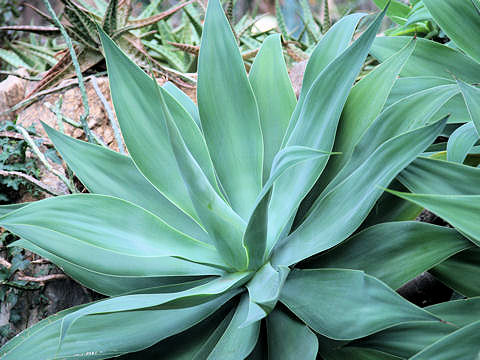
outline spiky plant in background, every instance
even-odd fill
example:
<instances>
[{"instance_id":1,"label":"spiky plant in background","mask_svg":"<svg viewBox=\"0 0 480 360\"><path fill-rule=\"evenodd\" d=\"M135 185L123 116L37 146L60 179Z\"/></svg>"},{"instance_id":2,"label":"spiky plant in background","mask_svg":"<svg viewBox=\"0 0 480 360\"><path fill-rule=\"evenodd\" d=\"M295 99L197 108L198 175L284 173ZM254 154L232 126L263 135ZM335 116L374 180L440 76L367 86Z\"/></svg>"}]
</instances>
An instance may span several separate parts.
<instances>
[{"instance_id":1,"label":"spiky plant in background","mask_svg":"<svg viewBox=\"0 0 480 360\"><path fill-rule=\"evenodd\" d=\"M1 359L104 359L118 356L122 359L352 359L450 359L451 352L466 360L478 355L480 339L480 298L448 302L423 310L399 296L394 290L426 269L442 267L444 260L457 253L480 246L480 226L472 218L480 204L479 195L465 195L459 178L479 181L480 169L416 156L423 153L444 129L447 119L433 116L441 106L460 91L456 84L438 88L430 95L404 99L384 109L387 96L416 45L414 40L352 88L383 18L382 12L359 39L349 46L354 31L363 14L349 15L331 27L313 52L306 71L300 98L296 100L287 74L278 34L266 39L248 76L232 31L218 0L209 0L199 58L198 107L171 83L160 87L125 55L105 33L101 34L108 67L112 96L130 157L68 137L46 126L47 132L66 162L92 193L51 198L28 205L0 217L0 224L22 238L16 244L50 259L83 284L111 298L67 310L36 324L0 349ZM429 203L455 227L449 228L404 220L415 216L419 207L387 195L391 192L424 205ZM384 190L396 178L419 193L433 183L438 195L420 195ZM448 268L468 287L472 281L453 265ZM478 297L478 288L465 295Z\"/></svg>"},{"instance_id":2,"label":"spiky plant in background","mask_svg":"<svg viewBox=\"0 0 480 360\"><path fill-rule=\"evenodd\" d=\"M135 60L146 66L145 58L148 54L141 41L138 33L134 33L135 30L151 26L170 16L188 4L187 2L183 3L163 12L152 15L156 10L159 1L155 1L142 12L137 19L131 19L132 3L128 0L119 1L111 0L107 3L100 0L97 4L102 10L94 9L85 4L80 5L71 0L62 0L64 7L64 18L69 22L64 27L69 36L75 41L75 49L79 62L82 71L86 71L100 62L103 58L100 42L95 24L101 24L102 29L109 35ZM64 49L59 53L60 57L38 83L31 93L41 91L75 75L75 69L68 49ZM60 31L53 18L32 6L29 6L40 16L50 22L54 26L29 26L25 25L0 27L0 31L23 31L48 35L59 35ZM159 63L153 59L154 65L154 70L163 75L169 74L173 80L180 80L182 76L178 74L172 74ZM20 57L21 62L17 61L10 63L15 66L23 66L27 61L26 54L22 54L17 44L13 49L15 59ZM42 52L39 47L34 46L30 51ZM47 53L49 62L51 62L51 52ZM27 44L21 44L24 48Z\"/></svg>"},{"instance_id":3,"label":"spiky plant in background","mask_svg":"<svg viewBox=\"0 0 480 360\"><path fill-rule=\"evenodd\" d=\"M105 31L114 38L133 60L145 69L149 67L147 56L154 64L154 71L182 85L195 83L194 79L187 75L196 71L200 39L203 27L204 9L193 4L182 4L170 10L154 15L162 0L154 0L134 19L131 15L131 1L111 1L97 0L94 7L83 1L65 1L64 17L68 23L65 28L70 37L76 41L76 47L82 71L90 69L103 59L99 46L99 41L95 31L95 22L103 25ZM45 44L31 34L29 41L16 40L0 51L0 57L14 69L22 67L34 74L50 69L31 94L52 86L62 80L75 75L68 49L56 43L55 39L61 31L55 26L29 26L22 25L0 27L0 31L22 31L40 34L48 40ZM325 1L323 22L318 19L312 11L307 0L300 1L302 13L299 17L303 29L297 37L292 36L286 29L284 16L277 1L277 24L283 35L283 48L291 61L302 61L308 58L320 38L330 25L328 2ZM252 65L252 61L266 37L275 31L274 25L260 30L256 27L267 14L257 15L255 10L245 14L237 22L233 14L234 0L227 1L226 14L236 38L247 68ZM169 16L182 7L184 11L178 25L169 20ZM54 19L28 4L41 17L55 25ZM106 17L118 19L112 24L124 28L113 31L105 26L113 22Z\"/></svg>"}]
</instances>

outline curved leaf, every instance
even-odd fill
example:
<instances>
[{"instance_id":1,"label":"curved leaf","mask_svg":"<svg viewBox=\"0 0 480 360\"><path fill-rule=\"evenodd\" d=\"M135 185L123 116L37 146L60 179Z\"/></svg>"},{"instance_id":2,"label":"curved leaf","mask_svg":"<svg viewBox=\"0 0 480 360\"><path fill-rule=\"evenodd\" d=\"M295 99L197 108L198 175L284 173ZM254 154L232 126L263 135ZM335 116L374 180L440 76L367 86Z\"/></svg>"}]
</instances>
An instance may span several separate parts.
<instances>
[{"instance_id":1,"label":"curved leaf","mask_svg":"<svg viewBox=\"0 0 480 360\"><path fill-rule=\"evenodd\" d=\"M418 76L430 76L441 77L452 80L452 74L457 78L470 83L476 83L480 82L480 64L464 54L445 45L429 40L418 38L414 52L403 69L400 75L409 77ZM377 37L371 48L371 54L381 62L383 62L410 42L412 37L394 36L392 37Z\"/></svg>"},{"instance_id":2,"label":"curved leaf","mask_svg":"<svg viewBox=\"0 0 480 360\"><path fill-rule=\"evenodd\" d=\"M288 139L284 142L284 146L305 146L329 152L332 150L338 122L343 107L356 77L366 57L383 18L385 12L382 12L357 41L356 41L324 69L314 82L306 97L296 125ZM268 244L267 248L271 248L289 223L294 215L301 201L315 183L326 165L329 158L325 158L301 164L285 172L278 180L272 192L269 214Z\"/></svg>"},{"instance_id":3,"label":"curved leaf","mask_svg":"<svg viewBox=\"0 0 480 360\"><path fill-rule=\"evenodd\" d=\"M21 360L25 359L48 360L55 358L66 358L74 360L89 360L110 358L126 353L140 350L148 347L166 338L181 332L193 326L212 314L236 293L228 293L205 303L191 307L156 310L131 311L116 313L87 316L79 319L58 351L59 340L62 317L47 318L39 327L14 341L13 346L7 346L0 351L3 360ZM72 314L67 310L67 314Z\"/></svg>"},{"instance_id":4,"label":"curved leaf","mask_svg":"<svg viewBox=\"0 0 480 360\"><path fill-rule=\"evenodd\" d=\"M318 349L318 343L317 336L304 324L281 310L275 310L267 317L268 349L268 360L297 360L300 354L302 359L307 360L316 360Z\"/></svg>"},{"instance_id":5,"label":"curved leaf","mask_svg":"<svg viewBox=\"0 0 480 360\"><path fill-rule=\"evenodd\" d=\"M320 334L336 340L349 340L363 337L398 324L416 321L436 321L436 317L405 300L382 282L360 271L331 269L317 269L313 270L295 270L291 272L281 292L280 301L286 305L292 312L313 329Z\"/></svg>"},{"instance_id":6,"label":"curved leaf","mask_svg":"<svg viewBox=\"0 0 480 360\"><path fill-rule=\"evenodd\" d=\"M480 298L473 298L462 300L450 301L426 307L425 309L442 319L444 323L434 322L422 322L399 325L379 332L362 339L351 342L347 347L364 347L371 348L404 358L412 356L443 337L452 333L460 328L468 325L480 319Z\"/></svg>"},{"instance_id":7,"label":"curved leaf","mask_svg":"<svg viewBox=\"0 0 480 360\"><path fill-rule=\"evenodd\" d=\"M454 80L441 77L429 76L418 76L416 77L404 77L397 79L390 93L385 105L387 107L402 99L417 93L420 95L422 91L439 86L456 84ZM437 118L449 115L449 124L465 123L471 120L464 100L460 93L451 98L448 102L444 104L435 116Z\"/></svg>"},{"instance_id":8,"label":"curved leaf","mask_svg":"<svg viewBox=\"0 0 480 360\"><path fill-rule=\"evenodd\" d=\"M24 239L21 239L11 244L11 246L17 246L33 252L49 260L61 268L64 272L83 285L100 293L111 296L120 295L128 293L172 292L196 286L209 280L201 277L179 276L166 276L162 277L149 275L145 268L143 273L138 271L136 275L123 276L115 275L108 273L102 273L85 268L52 253Z\"/></svg>"},{"instance_id":9,"label":"curved leaf","mask_svg":"<svg viewBox=\"0 0 480 360\"><path fill-rule=\"evenodd\" d=\"M64 160L90 192L117 197L134 203L155 214L168 224L180 231L201 241L209 242L210 240L206 232L190 217L179 209L159 192L138 170L131 158L108 149L69 137L55 130L47 125L43 124L45 130Z\"/></svg>"},{"instance_id":10,"label":"curved leaf","mask_svg":"<svg viewBox=\"0 0 480 360\"><path fill-rule=\"evenodd\" d=\"M456 291L466 296L480 296L480 269L479 265L480 257L480 249L478 248L468 250L464 251L448 259L431 270L430 271L435 277ZM468 277L464 275L468 273Z\"/></svg>"},{"instance_id":11,"label":"curved leaf","mask_svg":"<svg viewBox=\"0 0 480 360\"><path fill-rule=\"evenodd\" d=\"M461 251L473 247L471 243L455 230L430 224L410 221L385 223L373 226L362 231L336 247L317 258L307 262L306 268L337 268L361 270L381 280L391 287L397 289L405 283L421 273L440 263L449 257Z\"/></svg>"},{"instance_id":12,"label":"curved leaf","mask_svg":"<svg viewBox=\"0 0 480 360\"><path fill-rule=\"evenodd\" d=\"M387 108L376 117L369 126L364 128L363 134L357 134L358 137L347 147L346 158L341 162L337 168L333 169L323 181L323 185L330 181L318 198L318 190L316 201L318 201L327 194L359 167L362 162L369 156L384 142L393 137L431 122L432 116L453 96L459 91L455 85L447 85L428 89L422 92L403 99ZM316 195L311 193L312 197Z\"/></svg>"},{"instance_id":13,"label":"curved leaf","mask_svg":"<svg viewBox=\"0 0 480 360\"><path fill-rule=\"evenodd\" d=\"M383 191L380 187L388 186L395 176L432 142L445 126L446 120L402 134L387 141L377 148L352 174L316 203L307 219L275 249L272 259L273 264L290 265L324 250L328 249L344 240L355 231L368 214Z\"/></svg>"},{"instance_id":14,"label":"curved leaf","mask_svg":"<svg viewBox=\"0 0 480 360\"><path fill-rule=\"evenodd\" d=\"M426 307L428 311L436 315L442 319L458 327L462 327L480 319L480 297L474 297L474 298L451 301L437 304Z\"/></svg>"},{"instance_id":15,"label":"curved leaf","mask_svg":"<svg viewBox=\"0 0 480 360\"><path fill-rule=\"evenodd\" d=\"M155 83L134 63L117 46L110 38L100 31L100 35L105 53L112 97L118 119L127 148L135 164L146 178L168 199L181 209L194 218L198 219L178 169L168 138L167 130L162 119L163 113L160 105ZM177 102L168 92L165 97L169 110L175 118L176 125L181 129L182 135L190 151L201 166L203 171L213 186L217 186L215 174L202 133L184 107Z\"/></svg>"},{"instance_id":16,"label":"curved leaf","mask_svg":"<svg viewBox=\"0 0 480 360\"><path fill-rule=\"evenodd\" d=\"M251 277L251 273L231 273L206 283L186 290L173 293L149 294L138 294L115 297L94 303L64 317L62 321L60 342L62 343L65 339L69 330L82 318L87 316L153 309L163 309L192 307L209 301L214 298L231 290L235 290L247 281Z\"/></svg>"},{"instance_id":17,"label":"curved leaf","mask_svg":"<svg viewBox=\"0 0 480 360\"><path fill-rule=\"evenodd\" d=\"M347 345L346 348L352 347L357 348L367 348L372 349L398 357L402 359L407 359L443 337L452 333L459 328L449 324L438 322L434 322L424 321L398 325L371 335L365 338L354 341Z\"/></svg>"},{"instance_id":18,"label":"curved leaf","mask_svg":"<svg viewBox=\"0 0 480 360\"><path fill-rule=\"evenodd\" d=\"M267 263L258 270L250 281L246 285L249 295L249 312L244 324L242 326L259 320L271 313L277 303L281 290L290 270L288 267L274 267L269 263ZM251 308L253 312L250 311Z\"/></svg>"},{"instance_id":19,"label":"curved leaf","mask_svg":"<svg viewBox=\"0 0 480 360\"><path fill-rule=\"evenodd\" d=\"M425 194L412 194L399 192L386 189L391 193L417 204L429 210L449 223L472 241L475 245L480 246L480 223L476 217L471 215L480 213L480 195L447 195Z\"/></svg>"},{"instance_id":20,"label":"curved leaf","mask_svg":"<svg viewBox=\"0 0 480 360\"><path fill-rule=\"evenodd\" d=\"M210 353L207 359L210 360L243 360L251 353L254 348L258 338L260 329L260 322L256 322L245 327L241 327L248 313L248 298L245 294L241 299L231 320L224 332Z\"/></svg>"},{"instance_id":21,"label":"curved leaf","mask_svg":"<svg viewBox=\"0 0 480 360\"><path fill-rule=\"evenodd\" d=\"M307 94L320 73L349 46L353 35L359 22L366 14L358 13L348 15L342 18L331 27L318 43L312 53L305 69L302 84L298 101L289 123L283 142L284 147L286 142L290 136L297 122L303 107Z\"/></svg>"},{"instance_id":22,"label":"curved leaf","mask_svg":"<svg viewBox=\"0 0 480 360\"><path fill-rule=\"evenodd\" d=\"M127 275L127 271L150 271L163 269L175 273L183 266L201 269L202 265L176 258L181 258L222 267L227 267L213 246L190 238L167 225L160 218L133 204L117 198L91 194L81 194L46 199L22 208L0 218L1 225L38 246L43 248L68 260L95 271L103 272L118 268L119 275ZM124 266L125 262L118 262L122 258L130 260L129 267ZM164 260L159 262L160 257Z\"/></svg>"},{"instance_id":23,"label":"curved leaf","mask_svg":"<svg viewBox=\"0 0 480 360\"><path fill-rule=\"evenodd\" d=\"M206 358L204 351L213 342L217 341L225 329L231 319L234 310L232 308L234 301L226 304L212 315L193 327L177 335L168 338L146 349L139 352L131 353L119 357L118 360L157 360L163 357L168 353L169 360L202 360Z\"/></svg>"},{"instance_id":24,"label":"curved leaf","mask_svg":"<svg viewBox=\"0 0 480 360\"><path fill-rule=\"evenodd\" d=\"M413 130L431 122L432 116L450 99L459 92L455 85L446 85L428 89L422 92L403 99L387 108L377 117L366 131L360 140L356 143L351 156L345 165L336 176L328 185L324 191L323 195L327 194L332 189L351 174L376 149L384 142L409 130Z\"/></svg>"},{"instance_id":25,"label":"curved leaf","mask_svg":"<svg viewBox=\"0 0 480 360\"><path fill-rule=\"evenodd\" d=\"M401 172L397 178L412 192L426 194L453 195L480 195L480 190L477 185L480 180L480 169L469 166L437 159L431 158L419 157Z\"/></svg>"},{"instance_id":26,"label":"curved leaf","mask_svg":"<svg viewBox=\"0 0 480 360\"><path fill-rule=\"evenodd\" d=\"M321 151L306 147L298 146L289 146L278 152L273 161L270 175L257 199L256 204L248 222L243 238L243 243L249 255L249 269L256 269L260 266L265 263L268 221L268 208L271 191L275 181L288 169L304 161L316 159L330 155Z\"/></svg>"},{"instance_id":27,"label":"curved leaf","mask_svg":"<svg viewBox=\"0 0 480 360\"><path fill-rule=\"evenodd\" d=\"M200 129L201 129L201 125L199 113L197 105L193 102L191 98L171 82L167 81L162 87L164 89L178 101L185 109L190 115Z\"/></svg>"},{"instance_id":28,"label":"curved leaf","mask_svg":"<svg viewBox=\"0 0 480 360\"><path fill-rule=\"evenodd\" d=\"M461 91L463 96L470 116L470 120L474 123L477 133L480 133L480 89L476 87L467 84L461 81L457 81L459 87ZM480 13L479 16L480 19Z\"/></svg>"},{"instance_id":29,"label":"curved leaf","mask_svg":"<svg viewBox=\"0 0 480 360\"><path fill-rule=\"evenodd\" d=\"M352 347L348 347L344 346L349 342L341 341L335 341L322 336L317 336L319 341L319 355L325 360L343 360L347 359L370 360L399 360L400 358L392 355L386 354L376 350L366 348Z\"/></svg>"},{"instance_id":30,"label":"curved leaf","mask_svg":"<svg viewBox=\"0 0 480 360\"><path fill-rule=\"evenodd\" d=\"M201 220L218 251L228 264L239 270L243 270L247 268L248 264L248 257L245 249L242 243L242 238L245 226L244 222L216 192L189 151L178 130L164 101L164 90L159 88L160 94L160 101L164 112L167 130L169 135L169 139L179 168L193 204Z\"/></svg>"},{"instance_id":31,"label":"curved leaf","mask_svg":"<svg viewBox=\"0 0 480 360\"><path fill-rule=\"evenodd\" d=\"M433 359L438 360L448 360L452 359L461 360L469 360L478 358L480 351L480 320L456 331L453 333L444 337L415 355L409 359L412 360L429 360Z\"/></svg>"},{"instance_id":32,"label":"curved leaf","mask_svg":"<svg viewBox=\"0 0 480 360\"><path fill-rule=\"evenodd\" d=\"M473 122L468 122L455 130L449 138L447 145L447 160L452 162L463 163L468 154L475 144L480 138Z\"/></svg>"},{"instance_id":33,"label":"curved leaf","mask_svg":"<svg viewBox=\"0 0 480 360\"><path fill-rule=\"evenodd\" d=\"M27 205L29 205L29 202L24 202L26 203L12 204L4 205L0 205L0 217L5 215L13 211L21 208Z\"/></svg>"},{"instance_id":34,"label":"curved leaf","mask_svg":"<svg viewBox=\"0 0 480 360\"><path fill-rule=\"evenodd\" d=\"M335 151L342 152L341 156L335 157L330 159L324 172L318 181L322 183L321 190L325 187L345 164L351 156L355 146L361 138L364 133L381 112L384 106L390 92L395 83L402 68L415 48L415 41L412 41L397 53L377 67L355 85L352 89L349 95L341 116L334 145ZM372 92L376 92L376 96L372 98ZM315 195L319 196L319 192Z\"/></svg>"}]
</instances>

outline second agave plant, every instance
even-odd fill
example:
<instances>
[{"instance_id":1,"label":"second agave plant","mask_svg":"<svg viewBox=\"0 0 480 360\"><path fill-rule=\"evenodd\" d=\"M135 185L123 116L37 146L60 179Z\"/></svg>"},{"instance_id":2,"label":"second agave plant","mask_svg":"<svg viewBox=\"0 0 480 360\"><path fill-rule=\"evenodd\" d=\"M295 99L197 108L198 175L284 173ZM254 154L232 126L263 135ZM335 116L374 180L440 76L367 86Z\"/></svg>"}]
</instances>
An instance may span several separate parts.
<instances>
[{"instance_id":1,"label":"second agave plant","mask_svg":"<svg viewBox=\"0 0 480 360\"><path fill-rule=\"evenodd\" d=\"M68 137L45 125L46 130L65 161L90 192L47 199L21 207L0 217L0 225L21 237L15 244L46 257L79 282L110 298L63 311L31 327L0 349L1 359L182 359L308 359L447 359L445 350L457 346L471 359L478 350L480 329L478 297L421 309L396 294L396 288L462 250L476 248L480 243L480 233L471 223L459 221L454 205L411 194L394 192L423 206L431 200L456 228L448 228L405 220L413 219L421 208L384 192L387 187L406 190L397 180L414 188L422 172L432 177L436 169L445 169L438 181L454 189L458 180L453 174L479 180L480 170L453 164L420 157L443 130L447 119L434 117L442 105L460 92L456 84L439 87L425 95L404 99L384 109L388 95L415 46L414 40L353 86L385 13L381 13L352 45L350 40L363 14L352 14L337 22L317 45L308 63L299 100L295 98L283 58L279 34L266 38L248 75L231 29L218 0L209 0L198 63L198 107L171 83L161 87L137 66L104 34L100 34L107 61L112 97L129 156Z\"/></svg>"}]
</instances>

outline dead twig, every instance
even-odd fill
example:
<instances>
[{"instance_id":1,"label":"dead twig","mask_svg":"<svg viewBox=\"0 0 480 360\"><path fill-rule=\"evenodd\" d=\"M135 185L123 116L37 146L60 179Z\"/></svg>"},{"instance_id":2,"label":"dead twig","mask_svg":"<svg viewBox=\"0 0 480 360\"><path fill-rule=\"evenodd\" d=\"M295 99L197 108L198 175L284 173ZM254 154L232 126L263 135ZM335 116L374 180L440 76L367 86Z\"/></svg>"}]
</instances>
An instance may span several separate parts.
<instances>
[{"instance_id":1,"label":"dead twig","mask_svg":"<svg viewBox=\"0 0 480 360\"><path fill-rule=\"evenodd\" d=\"M123 144L121 133L112 110L108 102L103 94L100 89L98 85L97 79L95 77L91 77L91 81L94 89L96 93L103 105L105 109L112 128L114 132L114 134L120 153L125 154L125 150Z\"/></svg>"},{"instance_id":2,"label":"dead twig","mask_svg":"<svg viewBox=\"0 0 480 360\"><path fill-rule=\"evenodd\" d=\"M15 73L16 72L0 70L0 74L4 75L13 76L24 80L33 81L40 81L41 79L42 78L26 76Z\"/></svg>"},{"instance_id":3,"label":"dead twig","mask_svg":"<svg viewBox=\"0 0 480 360\"><path fill-rule=\"evenodd\" d=\"M52 166L48 161L43 153L39 149L36 145L33 140L25 129L18 125L15 128L20 132L21 132L30 147L35 154L48 171L52 173L63 182L72 193L76 192L74 185L61 173L52 167Z\"/></svg>"},{"instance_id":4,"label":"dead twig","mask_svg":"<svg viewBox=\"0 0 480 360\"><path fill-rule=\"evenodd\" d=\"M31 264L51 264L51 262L50 261L46 259L41 258L39 259L30 261Z\"/></svg>"},{"instance_id":5,"label":"dead twig","mask_svg":"<svg viewBox=\"0 0 480 360\"><path fill-rule=\"evenodd\" d=\"M65 194L58 193L55 191L51 189L46 185L40 181L31 176L21 172L15 171L8 171L0 170L0 175L3 176L15 176L23 178L40 188L44 191L52 195L57 196L63 195Z\"/></svg>"},{"instance_id":6,"label":"dead twig","mask_svg":"<svg viewBox=\"0 0 480 360\"><path fill-rule=\"evenodd\" d=\"M50 94L55 93L62 90L66 90L71 88L78 84L78 79L70 79L72 80L67 80L61 85L52 88L37 92L28 98L23 100L12 107L0 113L0 117L7 114L18 110L35 102L39 100L43 97ZM100 76L104 76L107 72L102 72L89 76L91 77L95 76L96 77ZM88 80L88 76L85 80Z\"/></svg>"},{"instance_id":7,"label":"dead twig","mask_svg":"<svg viewBox=\"0 0 480 360\"><path fill-rule=\"evenodd\" d=\"M17 280L22 281L24 281L42 283L49 281L61 279L67 279L68 277L64 274L52 274L48 275L36 277L21 275L17 277Z\"/></svg>"},{"instance_id":8,"label":"dead twig","mask_svg":"<svg viewBox=\"0 0 480 360\"><path fill-rule=\"evenodd\" d=\"M0 137L5 137L20 140L25 140L25 138L21 134L13 132L7 131L0 131ZM42 141L44 145L48 145L53 146L53 143L48 139L47 138L35 137L37 139Z\"/></svg>"},{"instance_id":9,"label":"dead twig","mask_svg":"<svg viewBox=\"0 0 480 360\"><path fill-rule=\"evenodd\" d=\"M56 87L41 91L36 93L28 98L23 100L12 107L0 113L0 116L5 115L11 112L13 112L33 103L37 101L44 96L50 94L57 92L61 90L68 89L78 84L78 82L75 78L75 80L68 80L63 84Z\"/></svg>"}]
</instances>

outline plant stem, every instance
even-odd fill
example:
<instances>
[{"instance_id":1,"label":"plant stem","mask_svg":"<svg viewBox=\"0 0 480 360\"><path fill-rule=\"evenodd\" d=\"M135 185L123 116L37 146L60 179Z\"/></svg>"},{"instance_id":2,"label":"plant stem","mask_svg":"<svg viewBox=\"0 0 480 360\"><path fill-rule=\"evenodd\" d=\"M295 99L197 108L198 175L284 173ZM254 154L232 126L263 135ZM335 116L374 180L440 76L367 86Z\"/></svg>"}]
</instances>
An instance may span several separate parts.
<instances>
[{"instance_id":1,"label":"plant stem","mask_svg":"<svg viewBox=\"0 0 480 360\"><path fill-rule=\"evenodd\" d=\"M16 129L21 132L25 140L36 155L48 171L52 172L56 176L65 184L72 193L76 193L77 191L73 185L65 176L55 169L52 166L45 157L43 153L39 149L36 145L33 140L25 129L17 124Z\"/></svg>"},{"instance_id":2,"label":"plant stem","mask_svg":"<svg viewBox=\"0 0 480 360\"><path fill-rule=\"evenodd\" d=\"M49 1L50 0L43 0L43 1L55 24L59 29L63 36L70 53L71 58L75 69L81 94L83 106L84 106L84 113L80 117L80 121L82 124L83 129L89 142L95 142L94 138L88 126L87 120L89 116L89 111L88 99L83 78L82 73L72 42L65 29L59 20Z\"/></svg>"},{"instance_id":3,"label":"plant stem","mask_svg":"<svg viewBox=\"0 0 480 360\"><path fill-rule=\"evenodd\" d=\"M112 110L108 102L101 91L98 85L97 79L94 77L90 78L96 93L103 105L106 111L111 125L114 132L115 137L118 147L120 153L125 154L125 149L124 149L122 137L117 123Z\"/></svg>"},{"instance_id":4,"label":"plant stem","mask_svg":"<svg viewBox=\"0 0 480 360\"><path fill-rule=\"evenodd\" d=\"M23 281L34 282L38 282L42 283L48 281L62 279L67 279L68 277L64 274L50 274L52 275L47 275L38 277L26 276L19 276L18 275L17 280Z\"/></svg>"},{"instance_id":5,"label":"plant stem","mask_svg":"<svg viewBox=\"0 0 480 360\"><path fill-rule=\"evenodd\" d=\"M52 190L46 185L40 181L31 176L21 172L15 171L8 171L0 170L0 175L3 176L15 176L23 178L40 188L44 191L52 195L56 196L63 195Z\"/></svg>"}]
</instances>

